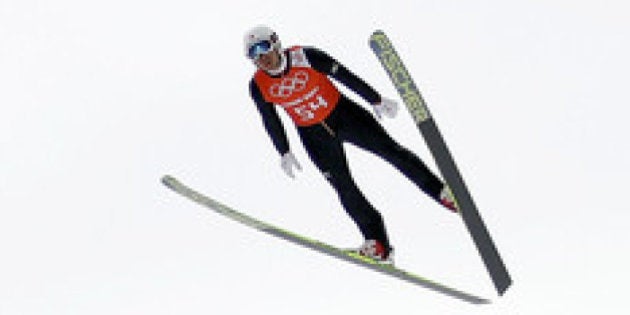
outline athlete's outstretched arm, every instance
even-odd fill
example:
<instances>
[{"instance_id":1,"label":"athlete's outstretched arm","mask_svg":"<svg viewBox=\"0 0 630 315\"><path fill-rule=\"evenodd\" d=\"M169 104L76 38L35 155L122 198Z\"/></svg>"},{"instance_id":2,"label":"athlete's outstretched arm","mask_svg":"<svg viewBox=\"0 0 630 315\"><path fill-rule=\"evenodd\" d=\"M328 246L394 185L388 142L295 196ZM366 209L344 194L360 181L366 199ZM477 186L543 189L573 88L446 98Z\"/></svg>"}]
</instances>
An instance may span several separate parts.
<instances>
[{"instance_id":1,"label":"athlete's outstretched arm","mask_svg":"<svg viewBox=\"0 0 630 315\"><path fill-rule=\"evenodd\" d=\"M275 147L279 154L283 155L288 152L290 148L286 133L279 116L273 104L265 101L259 88L253 79L250 82L250 94L255 103L260 114L265 128Z\"/></svg>"},{"instance_id":2,"label":"athlete's outstretched arm","mask_svg":"<svg viewBox=\"0 0 630 315\"><path fill-rule=\"evenodd\" d=\"M311 66L316 70L322 73L329 75L359 95L364 99L371 104L376 104L381 102L381 95L363 80L357 76L336 60L323 51L313 47L305 47L303 50Z\"/></svg>"}]
</instances>

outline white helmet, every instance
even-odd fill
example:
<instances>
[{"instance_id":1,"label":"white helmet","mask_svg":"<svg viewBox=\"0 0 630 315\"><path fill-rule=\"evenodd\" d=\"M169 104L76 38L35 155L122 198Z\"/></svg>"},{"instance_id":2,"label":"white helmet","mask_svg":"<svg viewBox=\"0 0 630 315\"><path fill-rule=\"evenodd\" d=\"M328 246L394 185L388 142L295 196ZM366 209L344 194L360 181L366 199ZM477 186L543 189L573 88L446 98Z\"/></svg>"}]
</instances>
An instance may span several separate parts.
<instances>
[{"instance_id":1,"label":"white helmet","mask_svg":"<svg viewBox=\"0 0 630 315\"><path fill-rule=\"evenodd\" d=\"M280 41L275 31L268 27L263 25L254 27L247 32L244 37L244 52L246 57L251 58L251 50L253 46L262 42L268 42L273 49L280 51L281 47Z\"/></svg>"}]
</instances>

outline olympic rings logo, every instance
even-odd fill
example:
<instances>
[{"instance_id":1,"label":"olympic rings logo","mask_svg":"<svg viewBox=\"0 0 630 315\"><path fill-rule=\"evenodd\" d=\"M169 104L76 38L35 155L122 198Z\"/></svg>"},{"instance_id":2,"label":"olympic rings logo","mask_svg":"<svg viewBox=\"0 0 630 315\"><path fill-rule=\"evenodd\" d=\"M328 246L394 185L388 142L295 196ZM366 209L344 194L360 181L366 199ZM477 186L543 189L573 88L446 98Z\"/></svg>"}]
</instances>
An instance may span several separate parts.
<instances>
[{"instance_id":1,"label":"olympic rings logo","mask_svg":"<svg viewBox=\"0 0 630 315\"><path fill-rule=\"evenodd\" d=\"M283 78L280 84L276 83L271 86L269 92L273 97L282 98L286 98L290 96L294 92L298 92L303 90L306 86L309 79L308 73L304 71L297 71L293 77Z\"/></svg>"}]
</instances>

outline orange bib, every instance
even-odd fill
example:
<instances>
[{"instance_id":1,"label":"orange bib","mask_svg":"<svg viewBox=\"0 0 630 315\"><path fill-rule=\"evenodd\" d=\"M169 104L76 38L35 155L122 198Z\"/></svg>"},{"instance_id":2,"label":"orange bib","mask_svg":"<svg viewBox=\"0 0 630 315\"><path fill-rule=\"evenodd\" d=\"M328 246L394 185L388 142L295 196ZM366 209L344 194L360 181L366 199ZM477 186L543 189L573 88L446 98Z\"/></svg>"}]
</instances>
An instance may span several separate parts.
<instances>
[{"instance_id":1,"label":"orange bib","mask_svg":"<svg viewBox=\"0 0 630 315\"><path fill-rule=\"evenodd\" d=\"M273 77L261 70L256 71L254 78L265 100L284 108L297 126L308 126L322 122L332 111L339 101L340 93L327 76L314 70L308 63L303 51L300 47L293 47L289 49L291 66L288 73L280 77Z\"/></svg>"}]
</instances>

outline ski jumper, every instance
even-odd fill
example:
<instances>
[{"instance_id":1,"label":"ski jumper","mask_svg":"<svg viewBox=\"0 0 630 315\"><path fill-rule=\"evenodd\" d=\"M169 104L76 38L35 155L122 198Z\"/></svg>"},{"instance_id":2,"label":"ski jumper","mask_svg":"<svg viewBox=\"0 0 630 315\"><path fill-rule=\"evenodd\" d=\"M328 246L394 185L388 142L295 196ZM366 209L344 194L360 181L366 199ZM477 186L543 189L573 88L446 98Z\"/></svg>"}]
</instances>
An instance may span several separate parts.
<instances>
[{"instance_id":1,"label":"ski jumper","mask_svg":"<svg viewBox=\"0 0 630 315\"><path fill-rule=\"evenodd\" d=\"M370 113L341 93L330 80L329 76L343 84L371 104L380 103L381 97L373 88L323 51L310 47L291 47L283 52L287 58L287 68L281 75L273 76L259 69L250 82L250 93L262 118L263 124L277 151L282 155L289 151L289 143L275 106L283 107L296 125L299 136L310 158L337 193L343 207L358 227L365 239L373 239L381 241L386 247L390 247L384 223L381 215L367 200L357 186L351 175L343 146L346 142L368 151L384 159L396 168L430 197L437 201L444 184L426 166L416 155L393 140Z\"/></svg>"}]
</instances>

